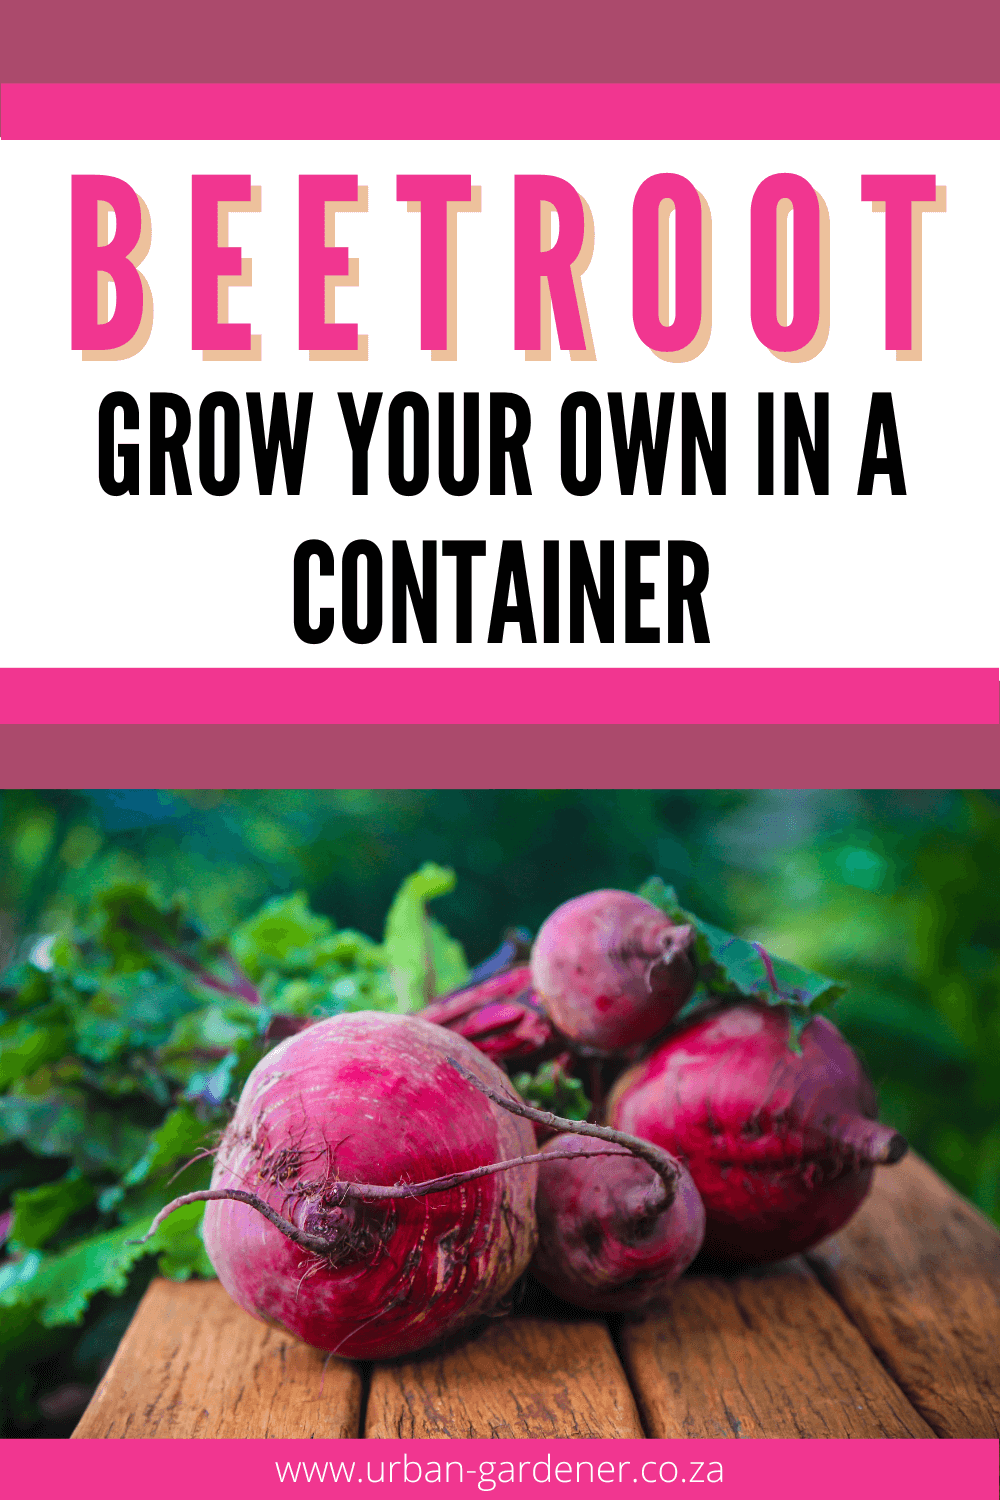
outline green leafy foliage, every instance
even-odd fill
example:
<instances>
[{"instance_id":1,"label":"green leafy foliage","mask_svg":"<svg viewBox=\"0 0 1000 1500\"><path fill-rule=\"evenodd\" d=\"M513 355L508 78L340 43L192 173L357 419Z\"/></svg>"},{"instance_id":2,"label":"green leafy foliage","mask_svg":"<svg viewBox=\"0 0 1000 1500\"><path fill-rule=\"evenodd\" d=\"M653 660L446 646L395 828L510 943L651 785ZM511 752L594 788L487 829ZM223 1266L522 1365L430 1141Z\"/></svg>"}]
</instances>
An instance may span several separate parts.
<instances>
[{"instance_id":1,"label":"green leafy foliage","mask_svg":"<svg viewBox=\"0 0 1000 1500\"><path fill-rule=\"evenodd\" d=\"M455 885L455 871L426 862L416 873L403 882L388 913L385 930L385 952L398 1008L404 1012L412 1012L429 1003L434 997L460 987L468 979L468 968L462 948L427 911L428 901L451 892Z\"/></svg>"},{"instance_id":2,"label":"green leafy foliage","mask_svg":"<svg viewBox=\"0 0 1000 1500\"><path fill-rule=\"evenodd\" d=\"M260 997L270 1010L284 1014L323 1016L347 1010L395 1008L383 947L358 932L336 929L330 920L311 911L302 892L268 901L255 916L234 929L229 946L234 959L255 983ZM230 1005L226 1013L216 1012L215 1025L237 1021L237 1014Z\"/></svg>"},{"instance_id":3,"label":"green leafy foliage","mask_svg":"<svg viewBox=\"0 0 1000 1500\"><path fill-rule=\"evenodd\" d=\"M232 954L254 980L260 980L270 971L286 974L308 972L316 967L317 957L334 931L329 919L311 912L304 894L300 892L291 896L268 901L256 915L236 929L231 940Z\"/></svg>"},{"instance_id":4,"label":"green leafy foliage","mask_svg":"<svg viewBox=\"0 0 1000 1500\"><path fill-rule=\"evenodd\" d=\"M0 1213L9 1202L5 1256L0 1263L0 1369L15 1368L17 1351L51 1351L51 1330L98 1326L109 1298L136 1294L150 1262L172 1279L214 1275L200 1236L201 1203L176 1211L147 1243L140 1243L156 1213L172 1196L208 1185L213 1150L250 1071L271 1044L268 1030L275 1016L325 1017L358 1008L396 1008L392 964L406 996L428 994L462 981L468 972L461 946L426 916L424 902L453 884L451 873L428 865L404 886L390 914L387 942L382 945L313 911L301 892L271 899L224 937L206 935L180 898L161 903L150 888L128 881L97 892L83 920L34 948L30 960L10 967L0 981ZM7 1389L14 1412L27 1407ZM423 934L423 948L412 942L413 931Z\"/></svg>"},{"instance_id":5,"label":"green leafy foliage","mask_svg":"<svg viewBox=\"0 0 1000 1500\"><path fill-rule=\"evenodd\" d=\"M99 893L94 902L93 921L100 943L111 960L113 968L120 972L145 971L151 952L185 951L188 945L184 939L196 939L197 934L186 929L184 906L178 898L169 906L159 905L144 886L121 884Z\"/></svg>"},{"instance_id":6,"label":"green leafy foliage","mask_svg":"<svg viewBox=\"0 0 1000 1500\"><path fill-rule=\"evenodd\" d=\"M773 1006L783 1006L815 1014L829 1007L845 992L846 986L770 953L759 942L747 941L704 921L681 907L675 891L658 876L653 876L640 887L638 894L655 905L676 924L688 924L695 929L695 948L699 969L699 990L693 998L694 1005L702 1003L706 997L745 998Z\"/></svg>"},{"instance_id":7,"label":"green leafy foliage","mask_svg":"<svg viewBox=\"0 0 1000 1500\"><path fill-rule=\"evenodd\" d=\"M20 1190L13 1195L12 1204L14 1215L10 1235L11 1244L16 1249L39 1249L52 1239L69 1219L92 1204L96 1195L94 1185L74 1167L64 1178L29 1189Z\"/></svg>"},{"instance_id":8,"label":"green leafy foliage","mask_svg":"<svg viewBox=\"0 0 1000 1500\"><path fill-rule=\"evenodd\" d=\"M183 1104L171 1110L159 1128L153 1133L143 1154L123 1176L121 1183L124 1188L130 1188L165 1173L177 1163L194 1157L208 1150L206 1124L191 1105Z\"/></svg>"},{"instance_id":9,"label":"green leafy foliage","mask_svg":"<svg viewBox=\"0 0 1000 1500\"><path fill-rule=\"evenodd\" d=\"M519 1073L512 1080L516 1089L527 1102L539 1108L568 1119L583 1120L590 1114L591 1104L580 1080L569 1074L556 1062L549 1062L540 1066L534 1074L526 1072Z\"/></svg>"},{"instance_id":10,"label":"green leafy foliage","mask_svg":"<svg viewBox=\"0 0 1000 1500\"><path fill-rule=\"evenodd\" d=\"M66 1054L70 1038L68 1028L57 1021L47 1025L43 1015L30 1015L8 1022L0 1028L0 1090L23 1078L30 1076L47 1063L56 1062ZM59 1015L58 1007L52 1007L54 1014Z\"/></svg>"},{"instance_id":11,"label":"green leafy foliage","mask_svg":"<svg viewBox=\"0 0 1000 1500\"><path fill-rule=\"evenodd\" d=\"M214 1276L200 1237L201 1205L195 1203L176 1210L146 1245L140 1242L150 1226L151 1216L129 1222L119 1228L85 1238L60 1254L45 1256L34 1250L0 1268L0 1308L30 1309L44 1328L81 1323L92 1298L99 1292L119 1294L126 1290L130 1270L144 1255L160 1252L160 1272L180 1281L194 1274Z\"/></svg>"}]
</instances>

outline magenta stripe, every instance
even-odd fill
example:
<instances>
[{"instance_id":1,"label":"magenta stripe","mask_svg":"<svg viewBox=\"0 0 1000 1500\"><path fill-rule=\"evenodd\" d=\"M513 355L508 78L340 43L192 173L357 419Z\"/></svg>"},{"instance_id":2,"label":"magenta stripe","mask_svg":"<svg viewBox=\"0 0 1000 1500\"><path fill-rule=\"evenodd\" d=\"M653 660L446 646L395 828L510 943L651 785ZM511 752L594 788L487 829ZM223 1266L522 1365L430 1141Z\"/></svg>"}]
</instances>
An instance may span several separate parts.
<instances>
[{"instance_id":1,"label":"magenta stripe","mask_svg":"<svg viewBox=\"0 0 1000 1500\"><path fill-rule=\"evenodd\" d=\"M689 669L536 668L64 669L0 669L0 723L336 724L428 723L613 724L998 724L1000 680L995 669Z\"/></svg>"},{"instance_id":2,"label":"magenta stripe","mask_svg":"<svg viewBox=\"0 0 1000 1500\"><path fill-rule=\"evenodd\" d=\"M345 1440L168 1438L164 1440L11 1440L4 1444L4 1467L12 1492L47 1499L68 1493L85 1500L141 1490L144 1500L172 1500L179 1490L246 1490L263 1497L300 1492L315 1472L319 1491L353 1494L358 1482L384 1483L383 1495L399 1497L435 1485L445 1500L481 1495L480 1476L491 1478L502 1461L525 1464L528 1473L516 1493L530 1497L553 1493L556 1482L572 1486L566 1494L591 1495L598 1489L586 1476L574 1483L577 1463L584 1461L596 1475L602 1462L608 1466L608 1493L619 1497L630 1476L637 1487L646 1464L645 1483L659 1492L677 1477L711 1473L711 1463L725 1464L725 1484L743 1500L765 1500L775 1493L807 1492L815 1500L838 1500L848 1490L864 1499L902 1491L911 1500L936 1500L947 1488L967 1500L994 1500L997 1482L996 1439L954 1439L940 1444L925 1439L823 1439L818 1442L789 1439L659 1441L642 1439L421 1439ZM441 1470L448 1461L460 1474L421 1483L430 1464ZM297 1465L303 1465L302 1484L296 1488ZM171 1432L165 1416L159 1430ZM323 1491L324 1474L332 1476Z\"/></svg>"},{"instance_id":3,"label":"magenta stripe","mask_svg":"<svg viewBox=\"0 0 1000 1500\"><path fill-rule=\"evenodd\" d=\"M1000 133L1000 84L240 84L79 84L6 84L3 89L3 135L9 139L702 139L993 139Z\"/></svg>"}]
</instances>

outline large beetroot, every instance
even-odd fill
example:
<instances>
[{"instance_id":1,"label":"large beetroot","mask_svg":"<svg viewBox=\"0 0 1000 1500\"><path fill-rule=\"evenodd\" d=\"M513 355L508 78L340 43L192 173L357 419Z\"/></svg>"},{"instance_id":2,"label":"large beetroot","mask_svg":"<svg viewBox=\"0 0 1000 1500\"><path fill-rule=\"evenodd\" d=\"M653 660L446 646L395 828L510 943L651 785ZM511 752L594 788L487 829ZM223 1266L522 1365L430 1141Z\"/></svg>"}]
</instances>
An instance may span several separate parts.
<instances>
[{"instance_id":1,"label":"large beetroot","mask_svg":"<svg viewBox=\"0 0 1000 1500\"><path fill-rule=\"evenodd\" d=\"M597 890L564 903L550 915L540 929L531 956L531 971L536 989L548 1015L561 1033L576 1045L606 1053L627 1051L652 1038L671 1021L692 992L696 977L693 949L694 932L689 925L676 925L653 904L636 895L620 890Z\"/></svg>"},{"instance_id":2,"label":"large beetroot","mask_svg":"<svg viewBox=\"0 0 1000 1500\"><path fill-rule=\"evenodd\" d=\"M843 1225L867 1195L875 1165L895 1162L906 1152L904 1137L877 1122L875 1091L855 1053L830 1021L816 1016L801 1030L801 1051L792 1050L788 1008L741 1002L696 1017L618 1080L608 1100L609 1123L659 1144L685 1161L704 1201L707 1215L705 1250L711 1257L732 1262L761 1262L802 1251Z\"/></svg>"},{"instance_id":3,"label":"large beetroot","mask_svg":"<svg viewBox=\"0 0 1000 1500\"><path fill-rule=\"evenodd\" d=\"M498 1304L526 1268L536 1244L534 1138L532 1128L469 1084L471 1076L503 1096L514 1092L501 1071L464 1038L412 1017L363 1012L327 1019L287 1039L262 1059L251 1075L217 1153L211 1189L178 1201L207 1198L204 1227L205 1246L224 1286L238 1304L263 1321L279 1325L311 1345L357 1359L406 1354L440 1339ZM531 1160L498 1172L494 1164L531 1155ZM466 1078L448 1064L460 1059Z\"/></svg>"}]
</instances>

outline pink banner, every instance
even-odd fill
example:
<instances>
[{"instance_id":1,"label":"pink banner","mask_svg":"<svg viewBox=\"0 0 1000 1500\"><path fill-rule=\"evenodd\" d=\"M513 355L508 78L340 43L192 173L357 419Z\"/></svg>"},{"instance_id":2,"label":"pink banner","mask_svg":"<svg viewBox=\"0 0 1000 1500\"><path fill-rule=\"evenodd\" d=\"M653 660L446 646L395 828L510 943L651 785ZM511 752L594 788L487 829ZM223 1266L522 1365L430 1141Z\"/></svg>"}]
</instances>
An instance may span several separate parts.
<instances>
[{"instance_id":1,"label":"pink banner","mask_svg":"<svg viewBox=\"0 0 1000 1500\"><path fill-rule=\"evenodd\" d=\"M997 724L1000 713L1000 677L995 669L957 669L467 668L0 669L0 724L246 724L580 724Z\"/></svg>"},{"instance_id":2,"label":"pink banner","mask_svg":"<svg viewBox=\"0 0 1000 1500\"><path fill-rule=\"evenodd\" d=\"M561 1492L576 1495L670 1495L679 1484L706 1484L705 1494L762 1500L798 1492L816 1500L882 1500L903 1493L911 1500L939 1500L942 1493L958 1493L966 1500L996 1500L998 1444L992 1440L874 1440L739 1440L483 1440L347 1441L213 1440L27 1440L4 1445L4 1473L9 1493L96 1500L129 1493L151 1500L171 1500L194 1485L200 1494L245 1492L258 1500L322 1486L334 1494L375 1483L381 1495L468 1496L501 1493L542 1497Z\"/></svg>"},{"instance_id":3,"label":"pink banner","mask_svg":"<svg viewBox=\"0 0 1000 1500\"><path fill-rule=\"evenodd\" d=\"M6 139L609 139L994 139L1000 117L1000 84L546 84L150 84L19 84L3 87L3 132Z\"/></svg>"}]
</instances>

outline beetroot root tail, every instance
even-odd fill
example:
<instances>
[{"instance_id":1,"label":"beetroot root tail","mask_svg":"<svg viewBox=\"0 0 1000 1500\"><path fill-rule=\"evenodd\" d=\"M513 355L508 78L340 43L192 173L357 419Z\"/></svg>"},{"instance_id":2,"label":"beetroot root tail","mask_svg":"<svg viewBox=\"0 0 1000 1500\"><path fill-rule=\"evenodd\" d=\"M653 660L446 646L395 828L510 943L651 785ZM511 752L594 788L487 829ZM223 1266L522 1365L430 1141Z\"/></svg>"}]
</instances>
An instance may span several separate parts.
<instances>
[{"instance_id":1,"label":"beetroot root tail","mask_svg":"<svg viewBox=\"0 0 1000 1500\"><path fill-rule=\"evenodd\" d=\"M895 1164L905 1156L908 1150L908 1142L899 1132L890 1127L864 1117L851 1115L834 1121L827 1132L831 1143L854 1153L862 1163L873 1166Z\"/></svg>"},{"instance_id":2,"label":"beetroot root tail","mask_svg":"<svg viewBox=\"0 0 1000 1500\"><path fill-rule=\"evenodd\" d=\"M141 1239L126 1242L133 1245L142 1245L150 1240L167 1217L179 1208L192 1203L225 1200L241 1202L254 1209L267 1219L289 1239L305 1248L321 1254L328 1248L326 1240L314 1235L307 1234L282 1216L256 1195L239 1189L207 1189L186 1194L174 1199L158 1212L146 1234Z\"/></svg>"}]
</instances>

